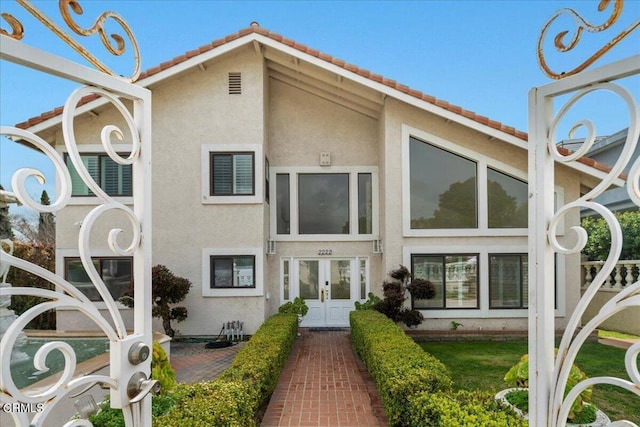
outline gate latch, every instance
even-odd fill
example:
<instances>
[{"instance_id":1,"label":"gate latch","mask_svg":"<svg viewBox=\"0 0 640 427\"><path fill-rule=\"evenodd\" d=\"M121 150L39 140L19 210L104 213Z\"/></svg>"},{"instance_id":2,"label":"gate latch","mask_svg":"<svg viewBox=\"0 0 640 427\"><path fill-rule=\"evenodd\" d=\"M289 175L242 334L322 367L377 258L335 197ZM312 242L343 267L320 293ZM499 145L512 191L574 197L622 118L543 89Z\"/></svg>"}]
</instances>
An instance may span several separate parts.
<instances>
[{"instance_id":1,"label":"gate latch","mask_svg":"<svg viewBox=\"0 0 640 427\"><path fill-rule=\"evenodd\" d=\"M136 372L130 379L127 388L127 394L132 404L140 402L150 391L152 394L157 395L160 391L160 385L157 380L147 379L146 375L142 372Z\"/></svg>"}]
</instances>

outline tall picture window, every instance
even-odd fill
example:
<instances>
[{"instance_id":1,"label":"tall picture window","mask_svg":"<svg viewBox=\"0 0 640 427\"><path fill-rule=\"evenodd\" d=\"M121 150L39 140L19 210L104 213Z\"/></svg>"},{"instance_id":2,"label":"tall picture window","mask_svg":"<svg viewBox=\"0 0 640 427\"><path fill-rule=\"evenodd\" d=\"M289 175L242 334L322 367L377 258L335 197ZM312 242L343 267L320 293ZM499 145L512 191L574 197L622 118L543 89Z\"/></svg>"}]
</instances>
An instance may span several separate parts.
<instances>
[{"instance_id":1,"label":"tall picture window","mask_svg":"<svg viewBox=\"0 0 640 427\"><path fill-rule=\"evenodd\" d=\"M528 224L528 183L488 167L487 172L488 219L489 228L527 228Z\"/></svg>"},{"instance_id":2,"label":"tall picture window","mask_svg":"<svg viewBox=\"0 0 640 427\"><path fill-rule=\"evenodd\" d=\"M478 227L477 166L475 162L432 145L415 138L411 137L409 143L410 157L410 197L411 229L433 229L474 228Z\"/></svg>"},{"instance_id":3,"label":"tall picture window","mask_svg":"<svg viewBox=\"0 0 640 427\"><path fill-rule=\"evenodd\" d=\"M349 209L349 173L335 174L329 173L325 174L298 174L299 234L350 234Z\"/></svg>"}]
</instances>

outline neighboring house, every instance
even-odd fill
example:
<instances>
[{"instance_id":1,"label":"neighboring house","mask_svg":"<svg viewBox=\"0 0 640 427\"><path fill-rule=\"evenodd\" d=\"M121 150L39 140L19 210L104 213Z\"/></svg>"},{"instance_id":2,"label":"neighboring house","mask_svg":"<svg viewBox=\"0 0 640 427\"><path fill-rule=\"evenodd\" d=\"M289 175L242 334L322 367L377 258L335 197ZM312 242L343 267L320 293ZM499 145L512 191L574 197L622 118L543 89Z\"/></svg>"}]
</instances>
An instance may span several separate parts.
<instances>
[{"instance_id":1,"label":"neighboring house","mask_svg":"<svg viewBox=\"0 0 640 427\"><path fill-rule=\"evenodd\" d=\"M619 158L628 134L628 127L609 136L598 137L591 148L586 155L590 158L602 164L613 166ZM616 187L605 191L602 195L594 200L608 207L611 211L616 212L637 209L639 208L631 202L626 187ZM564 140L558 145L571 150L577 150L584 141L583 139ZM628 173L634 163L640 156L640 140L634 150L630 160L623 172ZM591 214L587 211L583 211L582 216Z\"/></svg>"},{"instance_id":2,"label":"neighboring house","mask_svg":"<svg viewBox=\"0 0 640 427\"><path fill-rule=\"evenodd\" d=\"M427 278L437 286L436 299L414 302L427 319L421 328L447 329L454 318L470 330L527 329L527 135L495 121L434 98L254 25L147 71L137 82L153 91L153 264L162 264L194 283L186 301L188 320L176 326L184 335L215 334L226 320L243 320L246 333L251 333L284 302L302 295L310 308L302 326L347 326L349 311L371 291L379 295L388 271L403 263L417 276ZM121 123L114 109L100 100L88 99L74 124L86 165L107 192L126 203L131 193L131 174L127 167L114 165L98 144L102 126ZM82 183L75 179L72 201L57 217L57 271L81 286L88 282L79 267L77 241L80 221L96 201ZM580 295L580 260L578 256L558 257L556 290L558 327L564 326ZM95 261L115 296L125 288L131 277L132 260L113 256L104 241L108 224L102 223L93 234ZM591 187L605 175L600 168L580 162L556 167L557 203L577 198L584 187ZM59 111L42 115L20 125L38 133L64 153ZM58 328L69 330L84 328L74 313L58 311ZM579 212L567 215L565 227L579 222ZM114 218L115 223L127 230L124 218Z\"/></svg>"}]
</instances>

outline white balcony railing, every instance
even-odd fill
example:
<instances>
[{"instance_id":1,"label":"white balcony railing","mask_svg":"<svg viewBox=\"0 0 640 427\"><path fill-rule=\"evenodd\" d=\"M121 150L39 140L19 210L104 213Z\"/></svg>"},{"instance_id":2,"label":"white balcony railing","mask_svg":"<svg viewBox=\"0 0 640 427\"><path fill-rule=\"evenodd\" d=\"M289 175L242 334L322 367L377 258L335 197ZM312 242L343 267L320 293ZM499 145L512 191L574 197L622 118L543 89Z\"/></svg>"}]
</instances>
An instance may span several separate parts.
<instances>
[{"instance_id":1,"label":"white balcony railing","mask_svg":"<svg viewBox=\"0 0 640 427\"><path fill-rule=\"evenodd\" d=\"M638 280L638 278L640 267L640 260L620 260L616 265L614 269L602 286L601 290L621 291L627 286ZM605 261L589 261L587 262L582 262L582 264L584 275L584 283L583 287L588 287L595 276L599 272Z\"/></svg>"}]
</instances>

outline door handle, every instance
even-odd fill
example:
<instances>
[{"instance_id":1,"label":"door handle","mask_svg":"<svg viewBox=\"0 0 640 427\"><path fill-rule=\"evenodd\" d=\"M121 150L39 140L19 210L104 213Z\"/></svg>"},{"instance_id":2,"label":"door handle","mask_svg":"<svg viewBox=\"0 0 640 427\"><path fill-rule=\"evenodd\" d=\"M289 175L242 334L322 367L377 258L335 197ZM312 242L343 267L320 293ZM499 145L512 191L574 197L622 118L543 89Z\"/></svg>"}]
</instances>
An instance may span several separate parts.
<instances>
[{"instance_id":1,"label":"door handle","mask_svg":"<svg viewBox=\"0 0 640 427\"><path fill-rule=\"evenodd\" d=\"M324 296L325 290L323 287L321 290L321 294L320 296L321 302L324 302Z\"/></svg>"}]
</instances>

